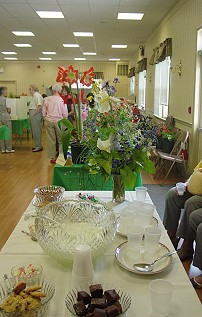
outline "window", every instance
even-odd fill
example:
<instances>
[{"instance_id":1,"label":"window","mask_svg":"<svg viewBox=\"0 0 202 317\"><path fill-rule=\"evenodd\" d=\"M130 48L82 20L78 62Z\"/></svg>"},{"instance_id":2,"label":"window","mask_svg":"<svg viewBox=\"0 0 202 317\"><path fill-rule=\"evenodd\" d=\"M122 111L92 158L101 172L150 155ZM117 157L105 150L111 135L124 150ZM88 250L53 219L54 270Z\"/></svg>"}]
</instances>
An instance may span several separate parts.
<instances>
[{"instance_id":1,"label":"window","mask_svg":"<svg viewBox=\"0 0 202 317\"><path fill-rule=\"evenodd\" d=\"M130 94L131 96L135 95L135 76L131 76L133 77L130 77Z\"/></svg>"},{"instance_id":2,"label":"window","mask_svg":"<svg viewBox=\"0 0 202 317\"><path fill-rule=\"evenodd\" d=\"M139 87L138 102L138 106L141 110L145 110L145 102L146 86L146 70L142 70L144 71L139 72Z\"/></svg>"},{"instance_id":3,"label":"window","mask_svg":"<svg viewBox=\"0 0 202 317\"><path fill-rule=\"evenodd\" d=\"M163 61L155 65L155 82L154 103L154 114L159 117L162 118L166 118L168 115L168 109L169 89L169 84L170 64L170 57L165 57L167 58Z\"/></svg>"}]
</instances>

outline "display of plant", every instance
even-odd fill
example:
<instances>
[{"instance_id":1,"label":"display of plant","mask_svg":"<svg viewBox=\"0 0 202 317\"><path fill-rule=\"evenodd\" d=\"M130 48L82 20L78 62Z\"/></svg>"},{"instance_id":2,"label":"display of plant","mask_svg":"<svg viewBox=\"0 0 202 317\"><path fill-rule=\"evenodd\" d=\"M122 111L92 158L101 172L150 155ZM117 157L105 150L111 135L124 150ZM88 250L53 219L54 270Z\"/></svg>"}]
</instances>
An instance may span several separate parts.
<instances>
[{"instance_id":1,"label":"display of plant","mask_svg":"<svg viewBox=\"0 0 202 317\"><path fill-rule=\"evenodd\" d=\"M79 84L89 87L92 83L93 78L94 74L94 69L95 68L91 67L87 70L83 72L80 72L71 65L70 64L66 69L63 65L58 67L58 73L56 78L56 82L62 83L63 85L68 83L73 102L75 118L76 123L76 127L67 119L60 120L58 124L61 129L62 133L62 142L64 157L66 158L67 153L69 146L71 138L74 137L77 141L81 141L83 137L82 116L81 92L81 90L79 87ZM77 95L78 101L77 106L74 102L74 97L72 91L72 84L76 83L77 89ZM65 130L61 127L64 126Z\"/></svg>"},{"instance_id":2,"label":"display of plant","mask_svg":"<svg viewBox=\"0 0 202 317\"><path fill-rule=\"evenodd\" d=\"M132 122L133 117L132 110L128 102L109 95L107 89L102 89L94 95L95 103L94 109L90 111L86 122L86 126L84 130L84 137L83 141L88 148L86 160L88 164L89 170L91 174L101 173L106 180L111 175L120 175L125 188L132 189L136 182L136 175L140 173L142 169L149 173L154 173L155 171L153 163L149 158L150 154L150 147L152 143L150 139L145 137L138 128L136 124Z\"/></svg>"}]
</instances>

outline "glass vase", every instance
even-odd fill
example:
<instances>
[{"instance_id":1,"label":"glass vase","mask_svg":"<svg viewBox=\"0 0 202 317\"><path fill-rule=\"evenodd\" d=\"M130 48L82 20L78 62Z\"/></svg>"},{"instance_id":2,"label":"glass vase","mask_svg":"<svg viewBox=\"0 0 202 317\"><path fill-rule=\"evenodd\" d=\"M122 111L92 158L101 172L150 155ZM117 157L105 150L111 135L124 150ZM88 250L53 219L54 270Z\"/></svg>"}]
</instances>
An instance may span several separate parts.
<instances>
[{"instance_id":1,"label":"glass vase","mask_svg":"<svg viewBox=\"0 0 202 317\"><path fill-rule=\"evenodd\" d=\"M112 174L112 199L114 202L121 203L125 201L125 190L121 175L119 174Z\"/></svg>"}]
</instances>

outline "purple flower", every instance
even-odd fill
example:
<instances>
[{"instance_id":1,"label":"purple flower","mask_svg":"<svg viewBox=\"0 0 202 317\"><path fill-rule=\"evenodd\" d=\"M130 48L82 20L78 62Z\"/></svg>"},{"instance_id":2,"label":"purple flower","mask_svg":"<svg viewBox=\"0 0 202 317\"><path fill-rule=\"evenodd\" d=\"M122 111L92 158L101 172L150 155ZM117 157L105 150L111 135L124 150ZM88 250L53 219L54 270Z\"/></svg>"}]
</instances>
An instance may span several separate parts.
<instances>
[{"instance_id":1,"label":"purple flower","mask_svg":"<svg viewBox=\"0 0 202 317\"><path fill-rule=\"evenodd\" d=\"M119 80L116 76L113 81L113 83L117 84L118 82L119 84Z\"/></svg>"}]
</instances>

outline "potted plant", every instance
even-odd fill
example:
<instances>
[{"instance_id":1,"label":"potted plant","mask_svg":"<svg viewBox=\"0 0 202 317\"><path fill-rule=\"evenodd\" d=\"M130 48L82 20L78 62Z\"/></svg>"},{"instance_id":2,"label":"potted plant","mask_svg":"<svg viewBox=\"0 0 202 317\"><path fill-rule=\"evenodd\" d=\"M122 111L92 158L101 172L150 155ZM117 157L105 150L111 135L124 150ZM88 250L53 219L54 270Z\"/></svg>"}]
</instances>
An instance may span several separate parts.
<instances>
[{"instance_id":1,"label":"potted plant","mask_svg":"<svg viewBox=\"0 0 202 317\"><path fill-rule=\"evenodd\" d=\"M176 135L174 131L162 131L162 151L166 153L170 153L172 151L174 144L176 140Z\"/></svg>"},{"instance_id":2,"label":"potted plant","mask_svg":"<svg viewBox=\"0 0 202 317\"><path fill-rule=\"evenodd\" d=\"M70 64L66 69L62 64L59 68L57 77L55 81L64 84L68 83L72 97L75 115L76 127L67 119L60 120L58 124L62 131L62 139L63 153L66 160L68 148L70 144L70 139L74 139L75 143L71 147L81 148L81 151L83 151L83 145L81 144L83 137L82 111L81 92L80 85L85 86L91 86L94 74L94 68L92 67L82 73L81 73ZM77 104L75 104L73 95L72 90L72 84L76 83L77 91ZM73 157L74 164L78 159ZM74 153L74 149L72 152Z\"/></svg>"}]
</instances>

